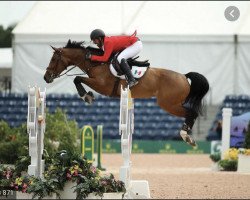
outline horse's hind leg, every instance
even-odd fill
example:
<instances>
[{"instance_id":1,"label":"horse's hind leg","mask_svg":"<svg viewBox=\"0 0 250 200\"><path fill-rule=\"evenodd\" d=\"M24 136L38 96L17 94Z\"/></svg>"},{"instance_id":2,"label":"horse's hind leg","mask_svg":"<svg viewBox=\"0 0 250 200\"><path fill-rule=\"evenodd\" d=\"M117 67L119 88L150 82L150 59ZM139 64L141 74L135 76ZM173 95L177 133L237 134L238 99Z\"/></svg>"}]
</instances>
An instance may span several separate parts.
<instances>
[{"instance_id":1,"label":"horse's hind leg","mask_svg":"<svg viewBox=\"0 0 250 200\"><path fill-rule=\"evenodd\" d=\"M187 108L182 105L167 105L166 103L162 103L158 102L159 106L169 113L179 117L184 117L185 119L185 121L180 132L180 134L183 140L192 146L196 146L196 142L195 141L191 136L192 132L192 128L196 119L198 115L190 109Z\"/></svg>"},{"instance_id":2,"label":"horse's hind leg","mask_svg":"<svg viewBox=\"0 0 250 200\"><path fill-rule=\"evenodd\" d=\"M193 110L183 106L184 105L175 105L173 106L172 106L167 109L164 109L168 112L174 115L180 117L184 117L185 119L185 123L184 121L183 127L187 127L189 131L190 130L192 129L196 119L198 116L198 114L194 111Z\"/></svg>"},{"instance_id":3,"label":"horse's hind leg","mask_svg":"<svg viewBox=\"0 0 250 200\"><path fill-rule=\"evenodd\" d=\"M195 141L191 135L192 135L192 128L198 115L196 112L188 108L186 108L181 105L182 106L179 106L175 107L175 112L178 113L178 112L184 114L185 112L184 118L185 116L185 120L184 123L180 132L180 134L183 140L187 143L192 146L196 146L196 142Z\"/></svg>"},{"instance_id":4,"label":"horse's hind leg","mask_svg":"<svg viewBox=\"0 0 250 200\"><path fill-rule=\"evenodd\" d=\"M183 140L192 146L196 146L196 144L195 140L191 137L193 125L194 125L195 121L198 116L198 115L195 111L191 110L193 109L185 108L186 112L185 119L185 121L180 132L180 134Z\"/></svg>"}]
</instances>

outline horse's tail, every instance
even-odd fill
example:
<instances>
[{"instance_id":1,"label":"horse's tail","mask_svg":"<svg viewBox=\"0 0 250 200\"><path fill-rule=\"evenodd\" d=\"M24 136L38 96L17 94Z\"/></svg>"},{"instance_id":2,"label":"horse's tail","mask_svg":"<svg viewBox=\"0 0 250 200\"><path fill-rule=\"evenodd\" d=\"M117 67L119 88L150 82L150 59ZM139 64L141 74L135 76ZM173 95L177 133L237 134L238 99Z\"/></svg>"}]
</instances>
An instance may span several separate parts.
<instances>
[{"instance_id":1,"label":"horse's tail","mask_svg":"<svg viewBox=\"0 0 250 200\"><path fill-rule=\"evenodd\" d=\"M202 75L196 72L190 72L184 75L191 80L190 92L185 101L185 103L188 103L191 109L192 110L196 112L196 114L200 114L202 115L203 108L202 99L205 96L209 89L209 84L206 78Z\"/></svg>"}]
</instances>

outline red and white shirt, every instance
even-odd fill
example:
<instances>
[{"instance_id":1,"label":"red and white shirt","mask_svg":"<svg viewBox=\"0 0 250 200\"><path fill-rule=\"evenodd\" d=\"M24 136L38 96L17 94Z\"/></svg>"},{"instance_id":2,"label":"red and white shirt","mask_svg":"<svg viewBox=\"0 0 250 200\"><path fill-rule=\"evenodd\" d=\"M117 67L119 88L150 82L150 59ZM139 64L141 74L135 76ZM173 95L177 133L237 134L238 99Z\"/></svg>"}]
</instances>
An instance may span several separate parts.
<instances>
[{"instance_id":1,"label":"red and white shirt","mask_svg":"<svg viewBox=\"0 0 250 200\"><path fill-rule=\"evenodd\" d=\"M104 51L104 55L100 56L94 55L91 56L91 61L107 62L110 57L112 53L117 53L121 51L134 44L138 39L136 36L136 30L135 33L130 36L109 36L111 37L105 36L104 38L104 42L103 47L102 47Z\"/></svg>"}]
</instances>

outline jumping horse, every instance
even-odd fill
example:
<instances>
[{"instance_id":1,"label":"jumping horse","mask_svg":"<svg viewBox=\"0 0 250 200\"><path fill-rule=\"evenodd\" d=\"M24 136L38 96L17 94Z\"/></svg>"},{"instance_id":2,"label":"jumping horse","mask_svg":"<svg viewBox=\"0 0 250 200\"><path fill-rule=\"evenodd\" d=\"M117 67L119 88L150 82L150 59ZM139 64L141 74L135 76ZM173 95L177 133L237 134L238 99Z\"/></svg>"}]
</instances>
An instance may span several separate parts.
<instances>
[{"instance_id":1,"label":"jumping horse","mask_svg":"<svg viewBox=\"0 0 250 200\"><path fill-rule=\"evenodd\" d=\"M206 78L202 75L196 72L190 72L186 74L182 74L171 70L158 68L149 67L143 77L141 77L138 84L131 88L132 98L147 98L156 97L158 105L167 112L178 117L184 117L185 121L180 132L180 134L184 141L193 146L197 145L191 135L193 131L191 131L197 117L202 114L203 103L202 102L203 97L205 96L209 89L209 84ZM83 42L72 42L69 40L66 46L61 48L52 47L54 51L53 55L47 68L43 79L48 83L52 83L54 79L59 78L66 73L60 74L70 66L76 66L86 73L88 77L84 76L75 76L74 83L79 95L82 99L90 104L94 101L94 96L91 91L87 92L82 84L85 84L97 92L103 95L113 97L120 97L120 92L121 84L124 88L127 85L126 80L122 80L116 77L111 73L109 68L110 62L105 63L93 62L85 58L86 53L90 50L92 54L97 54L98 56L99 51L89 47L85 47ZM188 78L191 82L189 84Z\"/></svg>"}]
</instances>

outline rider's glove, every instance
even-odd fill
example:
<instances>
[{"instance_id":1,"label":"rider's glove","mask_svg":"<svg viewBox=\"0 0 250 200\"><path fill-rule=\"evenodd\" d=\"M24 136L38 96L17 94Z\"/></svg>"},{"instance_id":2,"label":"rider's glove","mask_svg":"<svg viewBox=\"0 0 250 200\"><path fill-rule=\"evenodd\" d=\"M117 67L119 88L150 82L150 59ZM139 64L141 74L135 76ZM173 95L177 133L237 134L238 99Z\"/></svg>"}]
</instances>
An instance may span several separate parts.
<instances>
[{"instance_id":1,"label":"rider's glove","mask_svg":"<svg viewBox=\"0 0 250 200\"><path fill-rule=\"evenodd\" d=\"M91 53L88 51L85 56L86 59L91 59Z\"/></svg>"}]
</instances>

